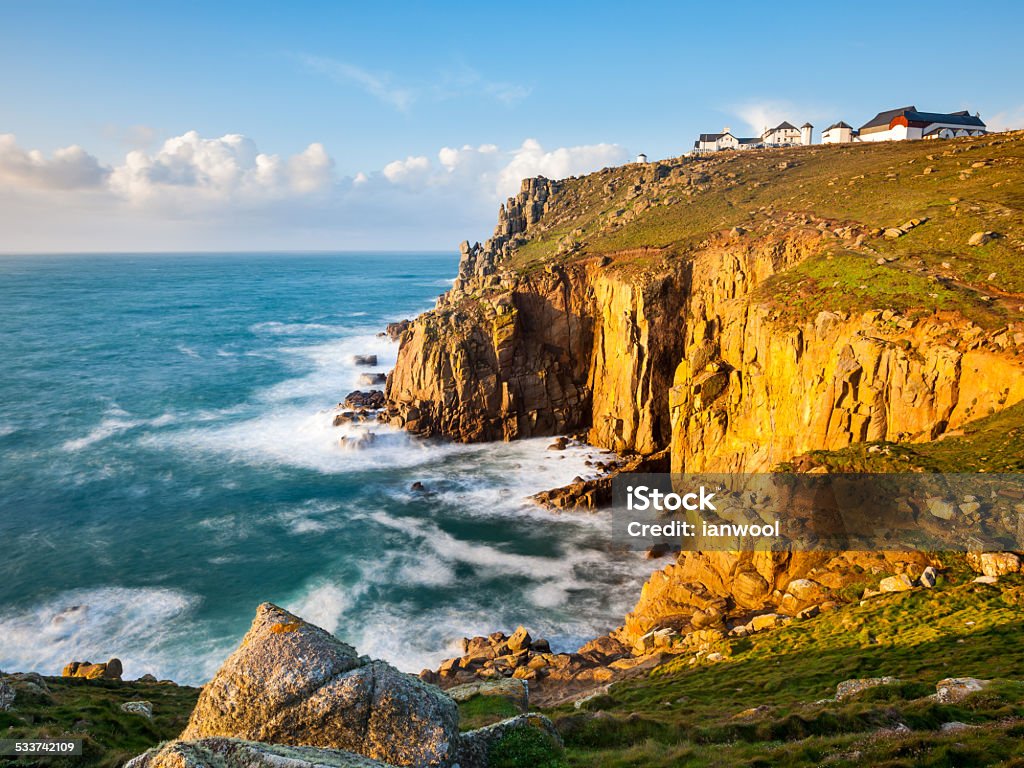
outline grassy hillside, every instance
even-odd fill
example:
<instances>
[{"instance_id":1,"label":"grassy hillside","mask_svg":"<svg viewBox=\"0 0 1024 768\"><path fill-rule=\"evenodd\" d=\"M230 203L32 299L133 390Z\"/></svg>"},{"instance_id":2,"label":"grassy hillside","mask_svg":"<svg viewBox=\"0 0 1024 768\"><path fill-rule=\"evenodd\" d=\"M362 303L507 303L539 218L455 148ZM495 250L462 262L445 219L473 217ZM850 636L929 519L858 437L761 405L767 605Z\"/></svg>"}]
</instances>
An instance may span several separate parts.
<instances>
[{"instance_id":1,"label":"grassy hillside","mask_svg":"<svg viewBox=\"0 0 1024 768\"><path fill-rule=\"evenodd\" d=\"M15 681L16 695L13 710L0 713L0 738L52 739L57 738L83 739L85 754L81 757L49 758L0 758L0 766L23 766L45 765L51 768L93 766L100 768L115 768L130 758L161 742L175 737L184 727L198 698L199 689L158 683L126 682L72 678L48 677L42 679L46 688ZM121 704L133 701L149 701L153 709L152 719L122 711Z\"/></svg>"},{"instance_id":2,"label":"grassy hillside","mask_svg":"<svg viewBox=\"0 0 1024 768\"><path fill-rule=\"evenodd\" d=\"M720 662L682 656L656 670L646 679L622 682L578 712L569 706L552 712L567 741L570 766L799 766L1024 765L1024 651L1019 640L1024 624L1024 582L1018 577L993 586L974 584L964 569L949 569L937 589L883 595L775 631L722 643ZM938 680L962 675L996 680L989 688L956 704L943 704L931 698ZM842 680L885 676L897 678L899 682L872 688L843 701L832 700ZM956 722L973 727L953 732L942 731L943 724Z\"/></svg>"},{"instance_id":3,"label":"grassy hillside","mask_svg":"<svg viewBox=\"0 0 1024 768\"><path fill-rule=\"evenodd\" d=\"M705 245L713 234L739 227L756 236L783 227L817 229L823 234L820 255L763 287L760 296L791 312L883 307L895 310L959 310L988 328L1023 317L1024 287L1024 132L950 141L833 145L720 153L702 158L680 158L642 165L628 165L568 180L513 253L513 266L522 271L591 256L609 256L618 270L656 268L664 259L683 258ZM861 244L851 249L832 232L850 225L870 231ZM924 222L897 238L887 239L882 232L915 219ZM981 246L967 246L972 233L994 231L1000 236Z\"/></svg>"}]
</instances>

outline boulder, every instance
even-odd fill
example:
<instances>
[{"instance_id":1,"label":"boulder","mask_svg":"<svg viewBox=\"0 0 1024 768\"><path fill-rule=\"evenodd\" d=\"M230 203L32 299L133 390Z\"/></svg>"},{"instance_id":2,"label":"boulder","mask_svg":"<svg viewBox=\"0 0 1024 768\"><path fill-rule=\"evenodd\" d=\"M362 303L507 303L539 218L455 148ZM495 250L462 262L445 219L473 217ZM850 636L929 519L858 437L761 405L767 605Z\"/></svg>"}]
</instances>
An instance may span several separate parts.
<instances>
[{"instance_id":1,"label":"boulder","mask_svg":"<svg viewBox=\"0 0 1024 768\"><path fill-rule=\"evenodd\" d=\"M968 246L980 246L986 244L996 238L998 234L991 231L980 231L971 235L968 241Z\"/></svg>"},{"instance_id":2,"label":"boulder","mask_svg":"<svg viewBox=\"0 0 1024 768\"><path fill-rule=\"evenodd\" d=\"M991 681L970 677L948 678L939 681L936 685L935 699L940 703L949 704L958 703L971 694L981 691L989 685Z\"/></svg>"},{"instance_id":3,"label":"boulder","mask_svg":"<svg viewBox=\"0 0 1024 768\"><path fill-rule=\"evenodd\" d=\"M365 373L360 374L357 381L360 386L371 386L386 383L387 375L383 373Z\"/></svg>"},{"instance_id":4,"label":"boulder","mask_svg":"<svg viewBox=\"0 0 1024 768\"><path fill-rule=\"evenodd\" d=\"M298 747L214 737L190 741L173 741L144 753L125 764L125 768L389 768L386 764L351 752L307 747Z\"/></svg>"},{"instance_id":5,"label":"boulder","mask_svg":"<svg viewBox=\"0 0 1024 768\"><path fill-rule=\"evenodd\" d=\"M926 500L926 506L931 515L937 518L945 520L949 520L953 518L957 509L954 504L941 498L931 497Z\"/></svg>"},{"instance_id":6,"label":"boulder","mask_svg":"<svg viewBox=\"0 0 1024 768\"><path fill-rule=\"evenodd\" d=\"M366 355L353 355L353 362L355 366L363 366L374 367L378 365L378 358L376 354L370 354Z\"/></svg>"},{"instance_id":7,"label":"boulder","mask_svg":"<svg viewBox=\"0 0 1024 768\"><path fill-rule=\"evenodd\" d=\"M148 719L152 719L153 713L153 706L151 702L147 701L133 701L123 703L119 709L127 713L142 716Z\"/></svg>"},{"instance_id":8,"label":"boulder","mask_svg":"<svg viewBox=\"0 0 1024 768\"><path fill-rule=\"evenodd\" d=\"M517 652L529 648L533 639L525 628L521 624L507 641L509 650L513 652Z\"/></svg>"},{"instance_id":9,"label":"boulder","mask_svg":"<svg viewBox=\"0 0 1024 768\"><path fill-rule=\"evenodd\" d=\"M501 756L503 752L503 742L513 735L520 744L528 743L533 747L532 752L540 753L546 752L552 761L562 754L564 747L561 737L550 720L542 715L530 713L462 734L458 748L457 761L459 768L487 768L491 763L493 757ZM549 762L538 754L535 759L544 764Z\"/></svg>"},{"instance_id":10,"label":"boulder","mask_svg":"<svg viewBox=\"0 0 1024 768\"><path fill-rule=\"evenodd\" d=\"M749 631L756 632L780 626L786 618L776 613L769 613L755 616L751 619L747 626Z\"/></svg>"},{"instance_id":11,"label":"boulder","mask_svg":"<svg viewBox=\"0 0 1024 768\"><path fill-rule=\"evenodd\" d=\"M120 680L123 673L123 667L121 661L115 657L104 663L97 663L72 661L63 668L62 677L75 677L89 679L103 679Z\"/></svg>"},{"instance_id":12,"label":"boulder","mask_svg":"<svg viewBox=\"0 0 1024 768\"><path fill-rule=\"evenodd\" d=\"M239 648L232 654L202 692L190 720L180 738L185 741L218 736L285 745L301 745L345 750L400 766L449 766L458 736L457 704L439 690L380 661L358 656L356 650L322 630L270 603L263 603Z\"/></svg>"},{"instance_id":13,"label":"boulder","mask_svg":"<svg viewBox=\"0 0 1024 768\"><path fill-rule=\"evenodd\" d=\"M348 394L342 404L343 408L358 410L374 410L383 408L385 405L385 396L383 391L379 390L372 390L364 391L356 390Z\"/></svg>"},{"instance_id":14,"label":"boulder","mask_svg":"<svg viewBox=\"0 0 1024 768\"><path fill-rule=\"evenodd\" d=\"M835 699L839 701L849 698L862 692L870 688L885 685L895 684L900 682L898 678L887 676L882 677L845 680L837 685Z\"/></svg>"},{"instance_id":15,"label":"boulder","mask_svg":"<svg viewBox=\"0 0 1024 768\"><path fill-rule=\"evenodd\" d=\"M924 570L921 575L919 580L922 587L929 588L929 589L935 587L937 580L937 572L935 568L931 566L927 566Z\"/></svg>"},{"instance_id":16,"label":"boulder","mask_svg":"<svg viewBox=\"0 0 1024 768\"><path fill-rule=\"evenodd\" d=\"M14 687L10 685L7 681L0 679L0 712L7 711L11 709L16 698L16 693Z\"/></svg>"},{"instance_id":17,"label":"boulder","mask_svg":"<svg viewBox=\"0 0 1024 768\"><path fill-rule=\"evenodd\" d=\"M1020 557L1011 552L989 552L980 554L980 570L986 576L997 577L1012 573L1018 572L1021 568L1021 562Z\"/></svg>"},{"instance_id":18,"label":"boulder","mask_svg":"<svg viewBox=\"0 0 1024 768\"><path fill-rule=\"evenodd\" d=\"M802 602L811 602L823 599L825 595L825 591L820 584L810 579L802 578L798 578L789 582L786 591L798 600Z\"/></svg>"},{"instance_id":19,"label":"boulder","mask_svg":"<svg viewBox=\"0 0 1024 768\"><path fill-rule=\"evenodd\" d=\"M906 591L913 588L913 582L909 576L905 574L887 577L882 579L879 584L879 590L884 593Z\"/></svg>"}]
</instances>

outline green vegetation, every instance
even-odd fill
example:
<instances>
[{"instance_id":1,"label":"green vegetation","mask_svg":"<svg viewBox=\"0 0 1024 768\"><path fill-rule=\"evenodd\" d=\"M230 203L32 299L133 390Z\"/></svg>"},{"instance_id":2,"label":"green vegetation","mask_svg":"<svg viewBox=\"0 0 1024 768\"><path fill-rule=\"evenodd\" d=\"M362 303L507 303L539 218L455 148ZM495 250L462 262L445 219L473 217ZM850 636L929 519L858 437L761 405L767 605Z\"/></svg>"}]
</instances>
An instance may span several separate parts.
<instances>
[{"instance_id":1,"label":"green vegetation","mask_svg":"<svg viewBox=\"0 0 1024 768\"><path fill-rule=\"evenodd\" d=\"M518 707L505 696L492 696L478 695L459 703L460 723L460 730L465 731L471 730L495 723L520 714Z\"/></svg>"},{"instance_id":2,"label":"green vegetation","mask_svg":"<svg viewBox=\"0 0 1024 768\"><path fill-rule=\"evenodd\" d=\"M1024 579L1006 578L997 586L973 584L961 563L946 572L938 589L887 594L860 604L854 603L782 629L730 641L731 649L722 662L689 664L692 657L679 657L642 678L613 685L597 714L562 707L551 713L566 741L570 766L664 766L969 765L1024 764L1024 665L1024 648L1018 639L1024 626ZM930 697L939 679L966 676L997 680L989 687L957 704L943 704ZM846 679L883 676L898 677L899 683L869 689L841 702L833 701L836 684ZM952 733L941 730L944 723L963 723L972 727Z\"/></svg>"},{"instance_id":3,"label":"green vegetation","mask_svg":"<svg viewBox=\"0 0 1024 768\"><path fill-rule=\"evenodd\" d=\"M791 269L769 279L756 290L756 297L780 310L783 316L795 319L814 317L821 311L840 309L851 312L860 312L883 307L898 313L956 311L980 325L991 327L1001 324L1006 314L998 307L994 307L973 290L928 276L902 269L890 263L880 264L871 256L841 250L809 258Z\"/></svg>"},{"instance_id":4,"label":"green vegetation","mask_svg":"<svg viewBox=\"0 0 1024 768\"><path fill-rule=\"evenodd\" d=\"M70 738L83 740L84 753L83 757L45 758L0 758L0 765L23 766L44 765L50 768L112 768L162 742L176 737L184 728L198 698L199 689L168 684L48 677L43 678L49 693L17 682L15 706L11 711L0 712L0 733L7 739L19 738L34 739ZM150 701L153 706L153 719L121 711L121 704L133 701Z\"/></svg>"},{"instance_id":5,"label":"green vegetation","mask_svg":"<svg viewBox=\"0 0 1024 768\"><path fill-rule=\"evenodd\" d=\"M538 728L520 728L509 733L493 745L488 756L490 768L568 768L563 756L563 751L548 734Z\"/></svg>"}]
</instances>

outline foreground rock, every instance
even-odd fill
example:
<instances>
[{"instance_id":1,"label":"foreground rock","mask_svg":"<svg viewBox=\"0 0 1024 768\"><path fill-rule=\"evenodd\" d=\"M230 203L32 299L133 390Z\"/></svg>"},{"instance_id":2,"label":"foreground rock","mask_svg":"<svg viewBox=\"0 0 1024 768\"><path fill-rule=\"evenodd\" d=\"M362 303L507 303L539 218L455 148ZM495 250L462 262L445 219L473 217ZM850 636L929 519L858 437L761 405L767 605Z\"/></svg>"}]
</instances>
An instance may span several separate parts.
<instances>
[{"instance_id":1,"label":"foreground rock","mask_svg":"<svg viewBox=\"0 0 1024 768\"><path fill-rule=\"evenodd\" d=\"M212 737L226 737L291 746L311 746L345 750L398 766L450 766L458 737L458 712L454 701L435 688L402 673L383 662L359 656L355 649L320 629L267 602L260 607L250 630L210 683L206 685L181 739L187 741Z\"/></svg>"},{"instance_id":2,"label":"foreground rock","mask_svg":"<svg viewBox=\"0 0 1024 768\"><path fill-rule=\"evenodd\" d=\"M128 762L124 768L286 768L376 768L388 768L387 764L348 751L319 749L308 747L294 747L224 738L209 738L191 741L174 741L146 753Z\"/></svg>"},{"instance_id":3,"label":"foreground rock","mask_svg":"<svg viewBox=\"0 0 1024 768\"><path fill-rule=\"evenodd\" d=\"M8 711L13 706L16 696L15 689L5 681L0 678L0 712Z\"/></svg>"}]
</instances>

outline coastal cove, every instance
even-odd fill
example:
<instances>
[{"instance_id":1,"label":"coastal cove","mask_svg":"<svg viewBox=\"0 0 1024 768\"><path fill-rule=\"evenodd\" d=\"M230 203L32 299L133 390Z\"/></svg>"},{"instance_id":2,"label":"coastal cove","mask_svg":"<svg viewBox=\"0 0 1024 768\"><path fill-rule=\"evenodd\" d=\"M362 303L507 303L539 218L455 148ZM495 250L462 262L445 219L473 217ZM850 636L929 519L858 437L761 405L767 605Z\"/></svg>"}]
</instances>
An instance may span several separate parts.
<instances>
[{"instance_id":1,"label":"coastal cove","mask_svg":"<svg viewBox=\"0 0 1024 768\"><path fill-rule=\"evenodd\" d=\"M56 674L71 659L121 657L127 679L148 673L190 684L205 683L248 624L256 604L271 599L407 672L437 666L459 639L526 624L566 652L621 623L651 567L635 553L609 550L610 521L604 514L554 515L529 501L528 496L593 472L584 462L609 455L580 445L549 452L546 438L483 446L420 439L388 425L373 426L377 438L360 449L339 444L342 436L367 427L333 427L334 408L367 372L385 372L393 365L398 345L378 335L387 323L428 309L455 273L456 254L314 254L65 255L0 258L0 334L6 346L0 384L0 540L7 542L0 566L0 668ZM378 355L377 367L355 366L355 355ZM419 481L429 493L410 491Z\"/></svg>"}]
</instances>

